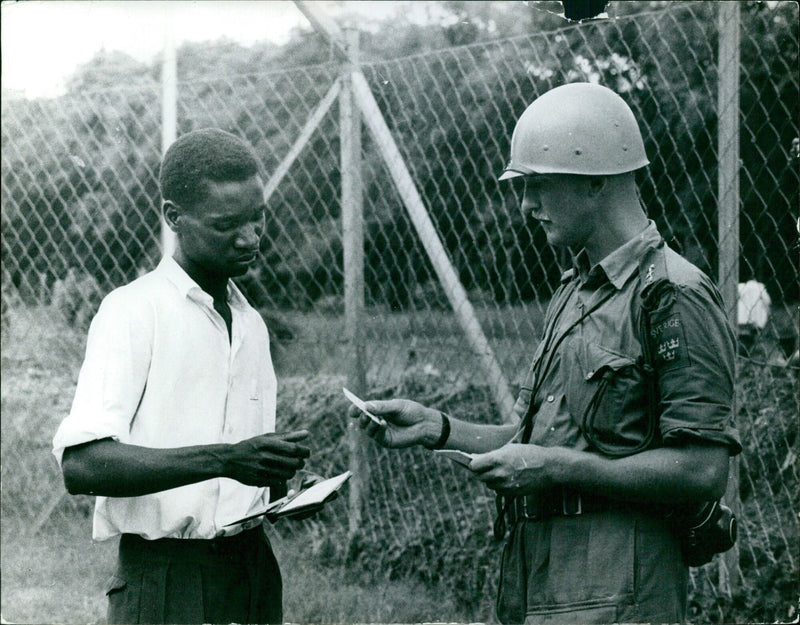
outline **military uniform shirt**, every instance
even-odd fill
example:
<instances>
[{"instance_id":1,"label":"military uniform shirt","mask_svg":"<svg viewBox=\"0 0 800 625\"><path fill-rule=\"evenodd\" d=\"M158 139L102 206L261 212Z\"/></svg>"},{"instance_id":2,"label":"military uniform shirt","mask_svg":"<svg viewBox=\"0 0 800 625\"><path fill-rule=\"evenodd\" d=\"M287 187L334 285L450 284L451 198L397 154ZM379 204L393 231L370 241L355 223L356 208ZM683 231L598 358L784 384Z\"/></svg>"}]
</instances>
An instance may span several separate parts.
<instances>
[{"instance_id":1,"label":"military uniform shirt","mask_svg":"<svg viewBox=\"0 0 800 625\"><path fill-rule=\"evenodd\" d=\"M652 220L644 231L591 268L584 250L574 260L574 268L567 272L548 309L542 338L514 409L521 420L531 408L534 414L530 443L623 455L636 450L647 434L647 386L641 367L642 348L639 328L633 318L640 288L639 265L645 254L662 240ZM700 442L726 445L734 455L742 450L732 419L734 384L734 339L717 290L705 274L665 246L666 273L674 292L652 313L648 339L658 383L658 425L652 446Z\"/></svg>"}]
</instances>

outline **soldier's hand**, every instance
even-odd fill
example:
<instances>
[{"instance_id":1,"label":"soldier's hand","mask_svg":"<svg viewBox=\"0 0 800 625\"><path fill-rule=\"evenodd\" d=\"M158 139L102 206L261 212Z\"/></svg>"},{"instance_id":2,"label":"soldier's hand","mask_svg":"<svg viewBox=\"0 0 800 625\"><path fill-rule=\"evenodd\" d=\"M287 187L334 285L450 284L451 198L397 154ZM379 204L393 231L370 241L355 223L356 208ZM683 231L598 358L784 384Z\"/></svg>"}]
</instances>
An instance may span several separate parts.
<instances>
[{"instance_id":1,"label":"soldier's hand","mask_svg":"<svg viewBox=\"0 0 800 625\"><path fill-rule=\"evenodd\" d=\"M510 443L490 452L475 455L469 467L475 473L477 478L482 481L490 488L503 495L519 495L555 486L551 471L555 464L554 457L561 448L551 447L542 447L538 445Z\"/></svg>"},{"instance_id":2,"label":"soldier's hand","mask_svg":"<svg viewBox=\"0 0 800 625\"><path fill-rule=\"evenodd\" d=\"M300 430L292 432L264 434L227 446L223 456L224 476L252 486L269 486L291 479L297 471L303 468L305 461L310 455L309 448L298 443L308 437L308 430Z\"/></svg>"},{"instance_id":3,"label":"soldier's hand","mask_svg":"<svg viewBox=\"0 0 800 625\"><path fill-rule=\"evenodd\" d=\"M380 445L389 448L404 448L419 444L436 441L441 430L441 416L439 412L407 399L393 399L380 401L375 400L366 402L366 407L371 413L386 422L382 424L376 423L353 405L348 412L351 417L359 419L359 426Z\"/></svg>"}]
</instances>

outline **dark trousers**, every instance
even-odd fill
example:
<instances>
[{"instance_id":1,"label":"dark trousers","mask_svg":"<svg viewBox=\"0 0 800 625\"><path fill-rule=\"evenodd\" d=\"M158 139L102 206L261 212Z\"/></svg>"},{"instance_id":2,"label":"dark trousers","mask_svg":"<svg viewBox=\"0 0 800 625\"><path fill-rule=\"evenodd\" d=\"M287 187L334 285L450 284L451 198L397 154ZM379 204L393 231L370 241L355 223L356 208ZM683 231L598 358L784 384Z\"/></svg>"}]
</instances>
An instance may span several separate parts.
<instances>
[{"instance_id":1,"label":"dark trousers","mask_svg":"<svg viewBox=\"0 0 800 625\"><path fill-rule=\"evenodd\" d=\"M231 537L208 540L173 539L146 540L136 535L126 534L121 537L117 570L108 585L108 623L282 623L282 583L279 568L269 543L260 526Z\"/></svg>"},{"instance_id":2,"label":"dark trousers","mask_svg":"<svg viewBox=\"0 0 800 625\"><path fill-rule=\"evenodd\" d=\"M614 623L682 623L686 621L689 572L682 560L679 544L664 520L645 513L606 511L567 517L555 517L540 521L520 521L513 526L503 553L497 605L498 618L502 623L520 625Z\"/></svg>"}]
</instances>

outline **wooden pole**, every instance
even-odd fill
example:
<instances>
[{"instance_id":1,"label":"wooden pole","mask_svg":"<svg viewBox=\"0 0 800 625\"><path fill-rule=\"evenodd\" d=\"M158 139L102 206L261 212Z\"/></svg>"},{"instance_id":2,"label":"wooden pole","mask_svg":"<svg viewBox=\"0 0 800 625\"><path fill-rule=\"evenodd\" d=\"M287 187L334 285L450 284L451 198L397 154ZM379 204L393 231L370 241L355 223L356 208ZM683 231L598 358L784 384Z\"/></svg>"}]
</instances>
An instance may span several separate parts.
<instances>
[{"instance_id":1,"label":"wooden pole","mask_svg":"<svg viewBox=\"0 0 800 625\"><path fill-rule=\"evenodd\" d=\"M494 400L504 422L514 421L513 410L514 400L504 375L484 334L463 286L442 244L374 97L364 76L356 64L351 78L355 100L378 147L434 268L471 348L478 357L493 395ZM352 64L351 52L345 44L341 29L321 11L310 3L302 0L295 0L296 5L317 31L327 38L338 52Z\"/></svg>"},{"instance_id":2,"label":"wooden pole","mask_svg":"<svg viewBox=\"0 0 800 625\"><path fill-rule=\"evenodd\" d=\"M362 397L366 391L365 351L363 330L364 286L363 219L363 200L361 166L361 118L353 98L352 77L357 68L359 36L357 30L348 30L346 34L350 61L344 67L340 97L341 169L341 198L343 233L345 320L345 333L350 350L347 360L347 384L349 389ZM348 427L349 467L353 475L350 481L349 496L349 534L351 539L361 527L363 504L367 497L369 477L369 464L366 457L366 440L354 420L349 420Z\"/></svg>"},{"instance_id":3,"label":"wooden pole","mask_svg":"<svg viewBox=\"0 0 800 625\"><path fill-rule=\"evenodd\" d=\"M356 98L364 116L365 123L369 129L393 179L398 192L406 208L471 348L478 357L493 395L494 400L504 422L512 422L514 400L502 371L458 276L424 205L396 144L380 111L363 73L358 72L353 75L353 84Z\"/></svg>"},{"instance_id":4,"label":"wooden pole","mask_svg":"<svg viewBox=\"0 0 800 625\"><path fill-rule=\"evenodd\" d=\"M173 33L173 21L172 7L164 6L164 55L161 80L162 92L162 125L161 148L162 158L168 147L177 139L177 78L176 55ZM171 256L175 248L175 235L166 224L161 214L161 248L163 256Z\"/></svg>"},{"instance_id":5,"label":"wooden pole","mask_svg":"<svg viewBox=\"0 0 800 625\"><path fill-rule=\"evenodd\" d=\"M739 221L740 199L739 179L740 167L739 141L740 9L739 2L717 2L719 39L718 48L718 236L719 241L718 272L719 285L728 318L735 332L738 325L737 310L739 272ZM725 554L719 568L719 580L720 590L729 595L739 581L739 551L738 544ZM741 508L738 495L739 485L739 459L731 459L729 479L725 500L737 516L741 516ZM733 403L734 421L737 410L734 395Z\"/></svg>"},{"instance_id":6,"label":"wooden pole","mask_svg":"<svg viewBox=\"0 0 800 625\"><path fill-rule=\"evenodd\" d=\"M302 129L297 139L276 169L265 186L264 199L265 204L277 188L302 150L309 141L314 131L319 125L339 95L341 86L339 80L337 79L309 117Z\"/></svg>"},{"instance_id":7,"label":"wooden pole","mask_svg":"<svg viewBox=\"0 0 800 625\"><path fill-rule=\"evenodd\" d=\"M347 59L349 54L346 39L341 29L337 23L329 18L325 13L304 0L295 0L295 4L298 8L309 21L313 28L330 42L342 58Z\"/></svg>"}]
</instances>

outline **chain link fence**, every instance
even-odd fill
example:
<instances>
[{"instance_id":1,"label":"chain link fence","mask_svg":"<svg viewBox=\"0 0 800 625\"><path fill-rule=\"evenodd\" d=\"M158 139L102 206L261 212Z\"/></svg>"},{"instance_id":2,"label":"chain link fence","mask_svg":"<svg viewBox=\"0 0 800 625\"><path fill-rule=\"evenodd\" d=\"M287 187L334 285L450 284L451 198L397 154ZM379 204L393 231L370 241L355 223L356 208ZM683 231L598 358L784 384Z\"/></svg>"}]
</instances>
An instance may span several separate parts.
<instances>
[{"instance_id":1,"label":"chain link fence","mask_svg":"<svg viewBox=\"0 0 800 625\"><path fill-rule=\"evenodd\" d=\"M544 311L568 260L547 246L543 232L522 219L519 187L495 181L507 158L514 120L539 93L564 82L589 79L619 91L641 122L650 165L640 178L642 201L671 246L716 278L727 261L719 258L717 223L717 3L684 3L621 3L614 19L569 26L544 12L534 35L464 45L391 60L365 61L360 66L511 389L516 389L539 339ZM157 173L161 149L160 84L144 71L120 85L73 89L54 100L3 99L2 117L2 516L4 526L36 531L50 519L87 531L90 498L65 498L58 469L49 454L50 438L69 408L89 322L103 294L154 267L161 253ZM738 419L746 449L738 466L742 504L738 563L714 563L694 571L695 617L706 621L730 587L719 580L735 577L739 595L756 596L798 569L797 356L798 39L796 3L742 3L740 35L740 202ZM279 419L311 429L316 446L311 468L326 474L349 467L342 366L353 354L344 325L339 107L321 108L342 74L341 64L330 63L206 79L182 76L178 85L178 134L200 127L219 126L249 141L261 157L267 177L280 168L316 110L321 119L269 197L267 232L260 262L239 282L270 327L279 379ZM466 419L499 422L501 418L476 355L466 348L463 334L372 136L364 133L361 151L364 208L366 381L370 397L407 395ZM415 451L385 452L368 445L363 469L370 492L361 530L347 557L366 558L397 575L412 571L414 560L428 562L427 579L443 579L462 569L455 588L464 600L490 606L498 553L489 536L495 507L489 492L465 479L459 469ZM327 512L296 530L322 536L347 518ZM776 600L785 617L785 593Z\"/></svg>"}]
</instances>

